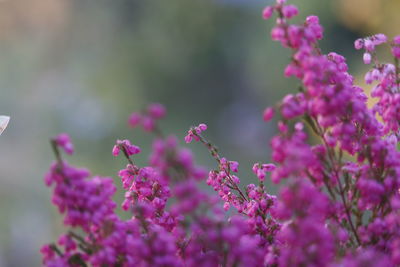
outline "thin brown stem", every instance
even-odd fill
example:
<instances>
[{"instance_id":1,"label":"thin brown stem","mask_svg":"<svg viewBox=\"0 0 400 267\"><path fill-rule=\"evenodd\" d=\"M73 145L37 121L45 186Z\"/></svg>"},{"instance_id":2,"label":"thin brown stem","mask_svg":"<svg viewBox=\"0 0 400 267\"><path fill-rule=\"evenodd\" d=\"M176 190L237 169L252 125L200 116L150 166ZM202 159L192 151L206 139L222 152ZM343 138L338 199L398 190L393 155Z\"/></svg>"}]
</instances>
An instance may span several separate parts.
<instances>
[{"instance_id":1,"label":"thin brown stem","mask_svg":"<svg viewBox=\"0 0 400 267\"><path fill-rule=\"evenodd\" d=\"M120 145L120 146L125 157L132 166L134 166L134 162L133 161L130 157L127 151L125 146L124 145Z\"/></svg>"},{"instance_id":2,"label":"thin brown stem","mask_svg":"<svg viewBox=\"0 0 400 267\"><path fill-rule=\"evenodd\" d=\"M340 178L338 178L338 182L340 193L341 198L344 206L347 218L349 222L349 224L354 235L359 246L361 245L361 242L356 229L353 224L349 208L344 194L345 194L344 190L343 190Z\"/></svg>"},{"instance_id":3,"label":"thin brown stem","mask_svg":"<svg viewBox=\"0 0 400 267\"><path fill-rule=\"evenodd\" d=\"M62 160L60 152L58 148L58 146L55 140L53 139L51 139L50 142L52 149L57 161L59 166L62 166Z\"/></svg>"},{"instance_id":4,"label":"thin brown stem","mask_svg":"<svg viewBox=\"0 0 400 267\"><path fill-rule=\"evenodd\" d=\"M398 58L396 57L394 58L395 68L395 80L397 87L397 89L398 93L400 90L400 76L399 78L400 72L400 63Z\"/></svg>"},{"instance_id":5,"label":"thin brown stem","mask_svg":"<svg viewBox=\"0 0 400 267\"><path fill-rule=\"evenodd\" d=\"M72 238L76 239L79 243L79 247L84 251L89 254L93 253L92 252L91 245L86 242L84 238L72 231L68 231L68 235Z\"/></svg>"},{"instance_id":6,"label":"thin brown stem","mask_svg":"<svg viewBox=\"0 0 400 267\"><path fill-rule=\"evenodd\" d=\"M61 256L59 257L63 256L63 254L55 244L50 244L50 248L59 256Z\"/></svg>"},{"instance_id":7,"label":"thin brown stem","mask_svg":"<svg viewBox=\"0 0 400 267\"><path fill-rule=\"evenodd\" d=\"M345 209L346 216L349 223L350 229L353 233L359 246L362 245L356 229L353 223L352 218L347 201L346 202L345 192L343 188L339 171L341 164L343 154L340 152L338 161L336 155L335 150L329 146L324 136L324 132L323 130L316 120L315 121L310 117L306 116L306 120L317 135L321 138L328 153L328 157L330 161L331 168L334 173L337 180L339 189L338 192ZM329 184L324 180L324 184L332 198L335 199L334 195L331 188Z\"/></svg>"},{"instance_id":8,"label":"thin brown stem","mask_svg":"<svg viewBox=\"0 0 400 267\"><path fill-rule=\"evenodd\" d=\"M193 131L193 135L194 134L199 138L200 142L204 144L209 150L211 154L216 160L222 169L227 175L228 180L233 188L237 191L243 200L244 201L248 201L247 197L245 195L235 182L234 183L233 179L230 174L230 170L228 170L225 168L221 166L221 158L218 153L216 148L206 139L201 135Z\"/></svg>"}]
</instances>

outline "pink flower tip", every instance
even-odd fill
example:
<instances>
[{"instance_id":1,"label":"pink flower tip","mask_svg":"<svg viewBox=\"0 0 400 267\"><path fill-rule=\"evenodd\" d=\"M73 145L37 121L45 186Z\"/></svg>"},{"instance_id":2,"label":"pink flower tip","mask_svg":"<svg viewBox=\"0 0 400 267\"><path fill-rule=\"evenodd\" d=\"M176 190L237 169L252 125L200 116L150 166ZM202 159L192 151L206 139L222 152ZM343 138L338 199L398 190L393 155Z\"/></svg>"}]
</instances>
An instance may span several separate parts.
<instances>
[{"instance_id":1,"label":"pink flower tip","mask_svg":"<svg viewBox=\"0 0 400 267\"><path fill-rule=\"evenodd\" d=\"M230 203L229 202L225 202L223 206L223 208L225 211L229 210L230 206Z\"/></svg>"},{"instance_id":2,"label":"pink flower tip","mask_svg":"<svg viewBox=\"0 0 400 267\"><path fill-rule=\"evenodd\" d=\"M186 138L184 138L186 143L190 143L193 139L191 135L189 134L184 137Z\"/></svg>"},{"instance_id":3,"label":"pink flower tip","mask_svg":"<svg viewBox=\"0 0 400 267\"><path fill-rule=\"evenodd\" d=\"M142 126L144 130L148 132L152 132L155 128L155 122L153 118L147 116L143 118L142 122Z\"/></svg>"},{"instance_id":4,"label":"pink flower tip","mask_svg":"<svg viewBox=\"0 0 400 267\"><path fill-rule=\"evenodd\" d=\"M354 45L355 49L359 50L363 48L363 40L360 38L358 39L354 42Z\"/></svg>"},{"instance_id":5,"label":"pink flower tip","mask_svg":"<svg viewBox=\"0 0 400 267\"><path fill-rule=\"evenodd\" d=\"M274 27L271 31L271 37L274 41L278 41L285 37L285 32L283 28L278 26Z\"/></svg>"},{"instance_id":6,"label":"pink flower tip","mask_svg":"<svg viewBox=\"0 0 400 267\"><path fill-rule=\"evenodd\" d=\"M274 11L274 7L270 6L266 6L268 7L265 7L262 14L264 19L269 19L272 15Z\"/></svg>"},{"instance_id":7,"label":"pink flower tip","mask_svg":"<svg viewBox=\"0 0 400 267\"><path fill-rule=\"evenodd\" d=\"M287 5L282 8L282 13L285 18L289 19L297 15L298 15L298 10L296 6L292 5Z\"/></svg>"},{"instance_id":8,"label":"pink flower tip","mask_svg":"<svg viewBox=\"0 0 400 267\"><path fill-rule=\"evenodd\" d=\"M393 38L393 43L397 45L400 45L400 35L396 36Z\"/></svg>"},{"instance_id":9,"label":"pink flower tip","mask_svg":"<svg viewBox=\"0 0 400 267\"><path fill-rule=\"evenodd\" d=\"M282 133L287 133L288 131L288 127L284 122L280 121L278 123L278 130Z\"/></svg>"},{"instance_id":10,"label":"pink flower tip","mask_svg":"<svg viewBox=\"0 0 400 267\"><path fill-rule=\"evenodd\" d=\"M134 127L138 126L140 123L142 119L142 115L136 112L135 112L131 114L128 121L129 126Z\"/></svg>"},{"instance_id":11,"label":"pink flower tip","mask_svg":"<svg viewBox=\"0 0 400 267\"><path fill-rule=\"evenodd\" d=\"M392 47L392 52L393 56L397 58L398 59L400 59L400 46L394 46L396 47Z\"/></svg>"},{"instance_id":12,"label":"pink flower tip","mask_svg":"<svg viewBox=\"0 0 400 267\"><path fill-rule=\"evenodd\" d=\"M119 145L114 145L113 149L112 150L112 155L114 156L118 156L120 152L120 148Z\"/></svg>"},{"instance_id":13,"label":"pink flower tip","mask_svg":"<svg viewBox=\"0 0 400 267\"><path fill-rule=\"evenodd\" d=\"M208 130L207 129L207 125L203 123L199 124L198 128L202 131Z\"/></svg>"},{"instance_id":14,"label":"pink flower tip","mask_svg":"<svg viewBox=\"0 0 400 267\"><path fill-rule=\"evenodd\" d=\"M129 156L136 154L139 154L141 151L141 149L137 146L131 144L129 140L117 140L116 145L115 144L112 150L112 154L115 156L118 156L122 148L123 149L124 149Z\"/></svg>"},{"instance_id":15,"label":"pink flower tip","mask_svg":"<svg viewBox=\"0 0 400 267\"><path fill-rule=\"evenodd\" d=\"M364 64L370 64L371 62L371 54L367 52L365 52L363 56L363 60Z\"/></svg>"},{"instance_id":16,"label":"pink flower tip","mask_svg":"<svg viewBox=\"0 0 400 267\"><path fill-rule=\"evenodd\" d=\"M319 20L318 16L314 15L311 15L307 17L306 20L307 24L319 24Z\"/></svg>"},{"instance_id":17,"label":"pink flower tip","mask_svg":"<svg viewBox=\"0 0 400 267\"><path fill-rule=\"evenodd\" d=\"M195 127L192 127L188 132L188 133L185 137L185 141L186 143L190 143L194 138L195 141L199 141L200 139L198 135L202 132L206 130L207 129L207 125L203 123L202 123Z\"/></svg>"},{"instance_id":18,"label":"pink flower tip","mask_svg":"<svg viewBox=\"0 0 400 267\"><path fill-rule=\"evenodd\" d=\"M239 163L235 161L230 161L229 164L230 169L234 172L238 172Z\"/></svg>"},{"instance_id":19,"label":"pink flower tip","mask_svg":"<svg viewBox=\"0 0 400 267\"><path fill-rule=\"evenodd\" d=\"M63 149L66 153L70 155L73 154L74 150L74 147L68 134L64 133L60 134L54 139L57 145Z\"/></svg>"},{"instance_id":20,"label":"pink flower tip","mask_svg":"<svg viewBox=\"0 0 400 267\"><path fill-rule=\"evenodd\" d=\"M128 150L128 154L131 155L138 154L142 151L141 150L138 146L132 145L130 146L129 146L127 150Z\"/></svg>"},{"instance_id":21,"label":"pink flower tip","mask_svg":"<svg viewBox=\"0 0 400 267\"><path fill-rule=\"evenodd\" d=\"M274 109L272 107L268 107L264 110L263 115L263 120L266 122L270 121L274 115Z\"/></svg>"},{"instance_id":22,"label":"pink flower tip","mask_svg":"<svg viewBox=\"0 0 400 267\"><path fill-rule=\"evenodd\" d=\"M369 52L372 52L375 48L375 44L369 39L365 39L364 41L364 45L365 49Z\"/></svg>"},{"instance_id":23,"label":"pink flower tip","mask_svg":"<svg viewBox=\"0 0 400 267\"><path fill-rule=\"evenodd\" d=\"M373 37L375 37L375 44L377 45L382 44L387 42L387 36L384 34L381 33L377 34Z\"/></svg>"},{"instance_id":24,"label":"pink flower tip","mask_svg":"<svg viewBox=\"0 0 400 267\"><path fill-rule=\"evenodd\" d=\"M165 117L166 113L166 109L162 104L156 103L152 103L154 104L150 104L147 108L147 111L150 116L155 119L160 119L164 117Z\"/></svg>"},{"instance_id":25,"label":"pink flower tip","mask_svg":"<svg viewBox=\"0 0 400 267\"><path fill-rule=\"evenodd\" d=\"M400 35L396 36L395 36L393 40L392 51L392 53L395 58L400 59Z\"/></svg>"},{"instance_id":26,"label":"pink flower tip","mask_svg":"<svg viewBox=\"0 0 400 267\"><path fill-rule=\"evenodd\" d=\"M269 164L263 164L262 167L265 171L270 172L274 171L276 169L276 165L271 163L267 163Z\"/></svg>"},{"instance_id":27,"label":"pink flower tip","mask_svg":"<svg viewBox=\"0 0 400 267\"><path fill-rule=\"evenodd\" d=\"M275 165L270 163L266 164L255 163L252 168L253 173L256 174L256 175L260 181L264 181L266 176L266 172L271 172L275 170L276 168L276 166Z\"/></svg>"}]
</instances>

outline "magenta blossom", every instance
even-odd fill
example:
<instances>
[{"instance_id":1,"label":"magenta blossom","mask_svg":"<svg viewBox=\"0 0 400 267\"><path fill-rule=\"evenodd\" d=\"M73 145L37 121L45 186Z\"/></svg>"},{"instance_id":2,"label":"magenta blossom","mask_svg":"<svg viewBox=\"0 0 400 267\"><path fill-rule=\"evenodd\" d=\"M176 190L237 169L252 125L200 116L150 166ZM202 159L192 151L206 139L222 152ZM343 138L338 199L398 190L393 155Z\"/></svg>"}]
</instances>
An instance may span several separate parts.
<instances>
[{"instance_id":1,"label":"magenta blossom","mask_svg":"<svg viewBox=\"0 0 400 267\"><path fill-rule=\"evenodd\" d=\"M141 149L126 140L117 140L112 152L114 156L121 155L127 162L118 173L124 194L122 209L126 214L121 218L116 211L115 194L117 190L112 178L92 176L88 170L70 165L63 157L60 149L70 155L74 150L69 136L64 133L51 140L56 158L45 177L46 186L52 187L52 202L58 209L68 230L56 242L42 246L43 266L154 266L165 267L252 266L269 267L320 266L333 267L400 266L400 153L398 144L400 136L400 36L395 37L390 43L394 59L390 62L382 62L378 56L377 46L387 42L386 35L379 34L356 40L355 47L363 53L362 60L372 68L365 75L365 82L373 86L370 97L362 87L354 85L354 77L349 73L345 57L333 52L325 54L318 45L324 34L317 16L308 16L303 23L293 24L290 19L299 14L295 6L286 4L286 0L277 0L275 4L264 9L263 16L266 20L276 14L276 23L271 32L272 38L288 49L291 56L283 75L298 79L299 89L287 95L277 104L264 110L263 121L270 121L273 116L278 117L277 133L270 141L272 163L255 163L252 169L257 178L246 173L247 166L228 159L206 137L204 131L208 128L204 123L190 129L185 138L186 144L194 140L204 145L216 163L209 171L195 163L194 157L189 149L180 147L178 138L164 134L157 122L167 114L161 104L151 104L141 112L132 113L129 119L130 127L140 126L154 137L148 164L140 166L136 158ZM279 184L278 195L270 194L273 184ZM371 108L366 103L371 96L376 100ZM204 189L204 183L214 190L213 194Z\"/></svg>"},{"instance_id":2,"label":"magenta blossom","mask_svg":"<svg viewBox=\"0 0 400 267\"><path fill-rule=\"evenodd\" d=\"M207 125L203 123L202 123L195 127L191 128L188 132L188 133L185 137L185 142L188 143L189 143L194 139L195 141L199 141L200 140L198 136L199 134L207 129Z\"/></svg>"},{"instance_id":3,"label":"magenta blossom","mask_svg":"<svg viewBox=\"0 0 400 267\"><path fill-rule=\"evenodd\" d=\"M112 150L112 154L115 156L118 156L121 150L122 150L129 155L133 155L137 154L141 152L141 149L137 146L131 144L129 140L117 140L116 145L115 144Z\"/></svg>"}]
</instances>

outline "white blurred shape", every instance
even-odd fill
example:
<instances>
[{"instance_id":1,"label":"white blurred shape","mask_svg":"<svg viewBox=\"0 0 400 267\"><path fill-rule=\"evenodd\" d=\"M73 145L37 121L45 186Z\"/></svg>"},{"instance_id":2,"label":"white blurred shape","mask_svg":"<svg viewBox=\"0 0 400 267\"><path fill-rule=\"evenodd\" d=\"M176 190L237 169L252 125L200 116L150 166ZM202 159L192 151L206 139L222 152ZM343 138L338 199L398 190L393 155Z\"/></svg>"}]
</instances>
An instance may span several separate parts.
<instances>
[{"instance_id":1,"label":"white blurred shape","mask_svg":"<svg viewBox=\"0 0 400 267\"><path fill-rule=\"evenodd\" d=\"M10 118L9 116L0 116L0 135L1 135L3 131L4 131L7 126L9 122Z\"/></svg>"}]
</instances>

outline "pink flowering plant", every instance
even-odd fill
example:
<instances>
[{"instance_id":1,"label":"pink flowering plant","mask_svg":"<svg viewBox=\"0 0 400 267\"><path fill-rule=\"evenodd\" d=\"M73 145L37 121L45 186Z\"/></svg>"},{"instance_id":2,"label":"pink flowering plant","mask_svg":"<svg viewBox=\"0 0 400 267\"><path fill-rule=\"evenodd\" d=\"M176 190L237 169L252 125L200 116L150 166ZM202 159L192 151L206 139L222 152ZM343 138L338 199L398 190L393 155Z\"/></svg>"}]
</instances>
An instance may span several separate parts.
<instances>
[{"instance_id":1,"label":"pink flowering plant","mask_svg":"<svg viewBox=\"0 0 400 267\"><path fill-rule=\"evenodd\" d=\"M365 104L368 98L363 89L355 85L347 67L344 57L336 53L323 54L317 43L324 35L317 16L308 16L303 24L291 24L290 19L298 14L297 8L280 0L275 5L266 7L263 12L263 18L277 17L271 36L291 51L291 59L284 72L285 76L293 76L301 82L298 92L286 96L275 106L266 108L263 115L264 122L278 116L278 133L271 141L273 163L255 163L252 169L254 184L242 186L237 175L239 164L222 156L215 146L204 136L207 126L203 124L190 128L185 138L186 144L194 141L204 145L216 162L216 168L208 172L195 164L191 152L179 146L176 137L164 135L156 122L166 116L166 109L160 104L152 104L145 111L130 115L129 125L142 128L155 136L148 166L138 166L134 160L142 150L127 140L117 140L111 154L126 158L127 165L118 173L125 191L125 199L121 207L132 216L124 221L115 214L117 204L111 199L117 191L112 179L90 175L89 171L69 165L60 152L73 153L73 146L68 135L63 134L51 140L56 159L45 178L46 184L53 189L52 201L64 218L64 223L70 230L60 237L57 242L42 247L43 264L47 266L316 266L400 266L400 154L397 148L400 126L400 35L389 41L385 35L379 34L355 41L355 48L364 51L363 62L372 66L365 76L366 83L375 85L370 95L378 100L371 109ZM376 46L389 44L394 59L393 63L380 62L376 53ZM281 186L278 196L270 195L264 183L268 179ZM217 193L212 196L200 189L201 182L209 185Z\"/></svg>"}]
</instances>

